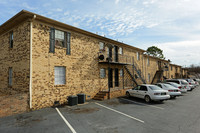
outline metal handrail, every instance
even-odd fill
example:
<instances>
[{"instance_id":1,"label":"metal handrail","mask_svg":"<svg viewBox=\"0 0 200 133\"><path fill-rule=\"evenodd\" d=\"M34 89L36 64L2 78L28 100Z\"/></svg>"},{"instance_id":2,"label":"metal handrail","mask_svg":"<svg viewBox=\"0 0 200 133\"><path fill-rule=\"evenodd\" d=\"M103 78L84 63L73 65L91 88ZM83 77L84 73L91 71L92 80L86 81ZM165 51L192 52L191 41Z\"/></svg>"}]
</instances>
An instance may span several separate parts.
<instances>
[{"instance_id":1,"label":"metal handrail","mask_svg":"<svg viewBox=\"0 0 200 133\"><path fill-rule=\"evenodd\" d=\"M134 61L133 67L134 67L139 76L143 82L144 83L146 83L144 76L141 71L139 73L139 68L137 63Z\"/></svg>"},{"instance_id":2,"label":"metal handrail","mask_svg":"<svg viewBox=\"0 0 200 133\"><path fill-rule=\"evenodd\" d=\"M112 63L120 63L129 64L133 64L133 60L131 56L129 56L121 54L117 54L117 57L115 53L112 53L112 56L108 56L110 55L105 51L102 51L98 53L98 57L101 55L105 56L104 57L104 59L102 60L99 59L99 62L108 62L108 59L111 59L109 61ZM110 58L111 57L113 58Z\"/></svg>"}]
</instances>

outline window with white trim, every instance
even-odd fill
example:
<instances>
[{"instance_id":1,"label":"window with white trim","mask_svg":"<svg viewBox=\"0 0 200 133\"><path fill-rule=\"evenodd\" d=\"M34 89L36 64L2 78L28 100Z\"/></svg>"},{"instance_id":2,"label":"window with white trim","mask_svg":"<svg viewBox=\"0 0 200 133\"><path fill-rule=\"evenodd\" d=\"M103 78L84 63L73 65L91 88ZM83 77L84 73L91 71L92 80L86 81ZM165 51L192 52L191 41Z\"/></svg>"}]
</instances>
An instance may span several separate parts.
<instances>
[{"instance_id":1,"label":"window with white trim","mask_svg":"<svg viewBox=\"0 0 200 133\"><path fill-rule=\"evenodd\" d=\"M141 53L137 52L137 60L140 60L140 54Z\"/></svg>"},{"instance_id":2,"label":"window with white trim","mask_svg":"<svg viewBox=\"0 0 200 133\"><path fill-rule=\"evenodd\" d=\"M13 32L14 31L10 32L10 43L9 48L13 48Z\"/></svg>"},{"instance_id":3,"label":"window with white trim","mask_svg":"<svg viewBox=\"0 0 200 133\"><path fill-rule=\"evenodd\" d=\"M123 69L120 69L120 75L121 77L125 74L124 73Z\"/></svg>"},{"instance_id":4,"label":"window with white trim","mask_svg":"<svg viewBox=\"0 0 200 133\"><path fill-rule=\"evenodd\" d=\"M62 66L55 66L54 69L54 84L57 85L65 85L66 83L66 67Z\"/></svg>"},{"instance_id":5,"label":"window with white trim","mask_svg":"<svg viewBox=\"0 0 200 133\"><path fill-rule=\"evenodd\" d=\"M55 53L55 46L57 46L61 47L66 48L66 54L69 55L71 54L70 45L70 43L71 33L62 31L60 30L58 30L54 28L50 28L50 43L49 52L51 53Z\"/></svg>"},{"instance_id":6,"label":"window with white trim","mask_svg":"<svg viewBox=\"0 0 200 133\"><path fill-rule=\"evenodd\" d=\"M103 42L99 42L99 44L100 50L104 50L104 43Z\"/></svg>"},{"instance_id":7,"label":"window with white trim","mask_svg":"<svg viewBox=\"0 0 200 133\"><path fill-rule=\"evenodd\" d=\"M148 82L150 82L150 73L148 73Z\"/></svg>"},{"instance_id":8,"label":"window with white trim","mask_svg":"<svg viewBox=\"0 0 200 133\"><path fill-rule=\"evenodd\" d=\"M106 76L106 72L104 68L103 68L101 69L100 70L100 78L105 78Z\"/></svg>"},{"instance_id":9,"label":"window with white trim","mask_svg":"<svg viewBox=\"0 0 200 133\"><path fill-rule=\"evenodd\" d=\"M119 54L123 54L123 48L121 47L119 47Z\"/></svg>"},{"instance_id":10,"label":"window with white trim","mask_svg":"<svg viewBox=\"0 0 200 133\"><path fill-rule=\"evenodd\" d=\"M147 66L149 66L150 65L149 60L149 58L147 58Z\"/></svg>"},{"instance_id":11,"label":"window with white trim","mask_svg":"<svg viewBox=\"0 0 200 133\"><path fill-rule=\"evenodd\" d=\"M13 73L12 67L9 67L9 72L8 85L11 86L12 86L12 81L13 77L12 73Z\"/></svg>"}]
</instances>

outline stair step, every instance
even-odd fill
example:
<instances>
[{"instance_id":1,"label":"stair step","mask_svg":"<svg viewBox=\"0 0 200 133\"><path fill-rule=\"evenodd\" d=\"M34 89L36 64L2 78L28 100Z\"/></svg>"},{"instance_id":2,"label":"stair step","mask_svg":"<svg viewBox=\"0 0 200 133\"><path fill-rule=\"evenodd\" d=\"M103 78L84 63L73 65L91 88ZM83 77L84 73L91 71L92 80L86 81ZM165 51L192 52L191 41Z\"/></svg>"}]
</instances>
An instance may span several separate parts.
<instances>
[{"instance_id":1,"label":"stair step","mask_svg":"<svg viewBox=\"0 0 200 133\"><path fill-rule=\"evenodd\" d=\"M106 99L107 97L107 96L95 95L94 98L101 98Z\"/></svg>"},{"instance_id":2,"label":"stair step","mask_svg":"<svg viewBox=\"0 0 200 133\"><path fill-rule=\"evenodd\" d=\"M93 99L96 100L103 100L107 99L108 93L108 92L101 91L99 92L95 95Z\"/></svg>"},{"instance_id":3,"label":"stair step","mask_svg":"<svg viewBox=\"0 0 200 133\"><path fill-rule=\"evenodd\" d=\"M92 99L97 100L99 100L103 101L105 99L103 98L99 98L95 97Z\"/></svg>"}]
</instances>

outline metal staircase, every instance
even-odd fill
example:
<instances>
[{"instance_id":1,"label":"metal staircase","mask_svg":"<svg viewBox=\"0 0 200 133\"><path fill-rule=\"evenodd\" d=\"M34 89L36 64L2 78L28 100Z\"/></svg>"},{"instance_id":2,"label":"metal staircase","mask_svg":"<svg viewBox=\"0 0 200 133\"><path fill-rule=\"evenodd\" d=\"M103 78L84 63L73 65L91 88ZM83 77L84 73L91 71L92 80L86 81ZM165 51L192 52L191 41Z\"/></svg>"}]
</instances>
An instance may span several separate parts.
<instances>
[{"instance_id":1,"label":"metal staircase","mask_svg":"<svg viewBox=\"0 0 200 133\"><path fill-rule=\"evenodd\" d=\"M146 84L146 80L145 80L144 76L140 70L139 72L139 68L137 63L135 61L133 64L133 67L137 73L139 77L142 81L145 85Z\"/></svg>"},{"instance_id":2,"label":"metal staircase","mask_svg":"<svg viewBox=\"0 0 200 133\"><path fill-rule=\"evenodd\" d=\"M137 85L138 85L138 84L135 79L131 72L130 71L126 65L125 68L130 76L131 76L133 82Z\"/></svg>"},{"instance_id":3,"label":"metal staircase","mask_svg":"<svg viewBox=\"0 0 200 133\"><path fill-rule=\"evenodd\" d=\"M163 70L160 70L156 71L156 72L152 81L151 84L155 84L156 83L161 82L161 79L163 75Z\"/></svg>"}]
</instances>

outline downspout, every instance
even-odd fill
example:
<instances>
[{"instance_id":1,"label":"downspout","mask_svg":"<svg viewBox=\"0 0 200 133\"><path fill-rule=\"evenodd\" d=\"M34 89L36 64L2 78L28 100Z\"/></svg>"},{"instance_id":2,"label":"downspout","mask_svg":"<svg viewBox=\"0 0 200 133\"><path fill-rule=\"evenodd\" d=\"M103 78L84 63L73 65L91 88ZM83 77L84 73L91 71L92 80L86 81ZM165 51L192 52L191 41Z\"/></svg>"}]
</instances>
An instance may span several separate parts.
<instances>
[{"instance_id":1,"label":"downspout","mask_svg":"<svg viewBox=\"0 0 200 133\"><path fill-rule=\"evenodd\" d=\"M30 78L29 87L30 101L29 100L30 104L29 102L30 108L31 110L32 108L32 24L33 20L37 17L36 16L35 14L30 22Z\"/></svg>"}]
</instances>

